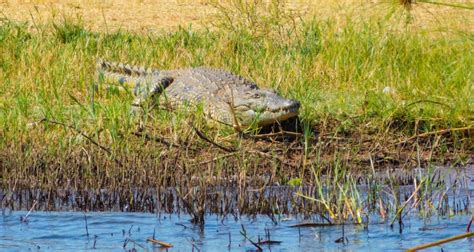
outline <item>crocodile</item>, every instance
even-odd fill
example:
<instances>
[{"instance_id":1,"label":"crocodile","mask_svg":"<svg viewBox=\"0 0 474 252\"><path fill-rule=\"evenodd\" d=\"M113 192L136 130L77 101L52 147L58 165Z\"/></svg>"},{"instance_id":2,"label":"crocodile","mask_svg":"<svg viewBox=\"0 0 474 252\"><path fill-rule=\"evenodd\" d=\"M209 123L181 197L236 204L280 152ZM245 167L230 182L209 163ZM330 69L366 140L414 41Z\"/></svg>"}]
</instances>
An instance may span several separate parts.
<instances>
[{"instance_id":1,"label":"crocodile","mask_svg":"<svg viewBox=\"0 0 474 252\"><path fill-rule=\"evenodd\" d=\"M139 107L149 100L157 100L152 97L163 94L167 103L172 108L186 104L197 105L202 103L204 113L212 119L234 127L248 127L252 125L265 126L280 122L297 116L301 103L293 99L285 99L272 89L260 88L252 81L224 70L205 67L177 69L171 70L160 70L106 61L100 58L97 62L97 72L102 81L111 85L124 88L132 91L135 98L132 105Z\"/></svg>"}]
</instances>

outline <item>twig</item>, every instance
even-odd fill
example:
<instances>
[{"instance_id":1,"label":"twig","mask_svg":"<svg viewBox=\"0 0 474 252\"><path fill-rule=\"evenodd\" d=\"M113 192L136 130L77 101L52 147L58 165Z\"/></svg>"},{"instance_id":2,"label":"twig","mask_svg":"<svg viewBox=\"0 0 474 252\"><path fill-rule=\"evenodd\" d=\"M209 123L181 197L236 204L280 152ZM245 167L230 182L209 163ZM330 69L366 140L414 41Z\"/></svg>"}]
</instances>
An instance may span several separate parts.
<instances>
[{"instance_id":1,"label":"twig","mask_svg":"<svg viewBox=\"0 0 474 252\"><path fill-rule=\"evenodd\" d=\"M242 230L240 232L243 237L244 235L245 240L246 239L253 245L257 248L257 251L263 251L263 250L258 244L254 242L249 238L247 236L246 231L242 223L241 227L242 225Z\"/></svg>"},{"instance_id":2,"label":"twig","mask_svg":"<svg viewBox=\"0 0 474 252\"><path fill-rule=\"evenodd\" d=\"M199 130L196 127L192 126L198 136L202 139L216 147L227 152L236 152L236 150L232 148L225 147L211 140L206 136Z\"/></svg>"},{"instance_id":3,"label":"twig","mask_svg":"<svg viewBox=\"0 0 474 252\"><path fill-rule=\"evenodd\" d=\"M425 100L420 100L412 102L404 106L404 108L407 108L416 104L423 103L431 103L444 106L450 108L448 109L452 109L453 108L449 105L438 101L423 99Z\"/></svg>"},{"instance_id":4,"label":"twig","mask_svg":"<svg viewBox=\"0 0 474 252\"><path fill-rule=\"evenodd\" d=\"M130 238L126 238L123 246L125 248L129 241L130 242L131 242L140 247L146 251L147 251L147 248L136 241Z\"/></svg>"},{"instance_id":5,"label":"twig","mask_svg":"<svg viewBox=\"0 0 474 252\"><path fill-rule=\"evenodd\" d=\"M472 214L467 226L466 231L466 232L470 232L470 228L472 224L472 223L474 220L474 214Z\"/></svg>"},{"instance_id":6,"label":"twig","mask_svg":"<svg viewBox=\"0 0 474 252\"><path fill-rule=\"evenodd\" d=\"M335 240L335 243L343 243L344 245L349 242L347 237L345 235L345 230L344 226L345 227L344 223L342 223L342 237L339 238Z\"/></svg>"},{"instance_id":7,"label":"twig","mask_svg":"<svg viewBox=\"0 0 474 252\"><path fill-rule=\"evenodd\" d=\"M131 236L131 231L134 225L132 224L128 231L128 235Z\"/></svg>"},{"instance_id":8,"label":"twig","mask_svg":"<svg viewBox=\"0 0 474 252\"><path fill-rule=\"evenodd\" d=\"M428 248L446 243L453 241L462 239L474 236L474 232L470 232L463 234L454 236L436 241L434 242L428 243L411 248L410 248L405 251L409 252L416 251L423 249Z\"/></svg>"},{"instance_id":9,"label":"twig","mask_svg":"<svg viewBox=\"0 0 474 252\"><path fill-rule=\"evenodd\" d=\"M181 223L175 223L175 225L181 226L185 228L185 229L189 228L187 226Z\"/></svg>"},{"instance_id":10,"label":"twig","mask_svg":"<svg viewBox=\"0 0 474 252\"><path fill-rule=\"evenodd\" d=\"M94 240L93 247L91 248L96 249L97 237L99 236L95 235L94 236Z\"/></svg>"},{"instance_id":11,"label":"twig","mask_svg":"<svg viewBox=\"0 0 474 252\"><path fill-rule=\"evenodd\" d=\"M47 122L53 124L60 125L66 128L68 128L74 131L79 134L98 147L102 150L106 152L107 154L112 155L112 152L107 148L103 146L98 143L93 139L78 129L73 126L60 122L52 120L45 118L44 118L39 121L40 123ZM114 157L114 161L121 166L123 166L123 164L118 159Z\"/></svg>"},{"instance_id":12,"label":"twig","mask_svg":"<svg viewBox=\"0 0 474 252\"><path fill-rule=\"evenodd\" d=\"M263 240L256 243L259 245L277 245L282 243L282 241L270 240Z\"/></svg>"},{"instance_id":13,"label":"twig","mask_svg":"<svg viewBox=\"0 0 474 252\"><path fill-rule=\"evenodd\" d=\"M425 180L422 180L418 186L408 199L406 200L397 212L395 216L392 220L390 225L393 226L394 222L396 221L397 217L400 217L402 212L407 205L411 200L418 192L421 188Z\"/></svg>"},{"instance_id":14,"label":"twig","mask_svg":"<svg viewBox=\"0 0 474 252\"><path fill-rule=\"evenodd\" d=\"M86 236L89 237L88 226L87 217L85 212L82 214L84 214L85 224L86 232Z\"/></svg>"},{"instance_id":15,"label":"twig","mask_svg":"<svg viewBox=\"0 0 474 252\"><path fill-rule=\"evenodd\" d=\"M165 145L170 146L177 148L181 148L181 146L174 143L169 142L160 137L152 136L146 133L142 133L137 131L132 134L138 137L145 137L143 138L147 141L151 141L151 140Z\"/></svg>"},{"instance_id":16,"label":"twig","mask_svg":"<svg viewBox=\"0 0 474 252\"><path fill-rule=\"evenodd\" d=\"M280 132L264 134L250 135L252 134L246 134L243 136L254 139L259 139L272 137L281 136L293 136L300 137L304 135L302 133L287 131L282 131Z\"/></svg>"},{"instance_id":17,"label":"twig","mask_svg":"<svg viewBox=\"0 0 474 252\"><path fill-rule=\"evenodd\" d=\"M200 252L200 249L195 245L195 241L196 240L192 239L193 240L187 239L188 241L192 246L192 250L193 252L195 248L198 252Z\"/></svg>"},{"instance_id":18,"label":"twig","mask_svg":"<svg viewBox=\"0 0 474 252\"><path fill-rule=\"evenodd\" d=\"M32 206L28 212L25 216L20 218L21 222L26 222L24 223L28 222L28 218L31 213L37 204L37 201L35 200Z\"/></svg>"},{"instance_id":19,"label":"twig","mask_svg":"<svg viewBox=\"0 0 474 252\"><path fill-rule=\"evenodd\" d=\"M163 247L168 248L174 247L173 246L172 244L157 240L154 238L149 238L145 241L155 244L158 244Z\"/></svg>"},{"instance_id":20,"label":"twig","mask_svg":"<svg viewBox=\"0 0 474 252\"><path fill-rule=\"evenodd\" d=\"M469 126L469 127L454 128L446 129L435 131L418 134L407 139L399 142L398 141L397 145L400 144L405 143L412 140L419 138L426 137L432 135L446 134L447 133L457 131L463 131L474 130L474 127Z\"/></svg>"},{"instance_id":21,"label":"twig","mask_svg":"<svg viewBox=\"0 0 474 252\"><path fill-rule=\"evenodd\" d=\"M110 155L111 155L111 151L107 148L101 145L94 140L90 137L78 129L73 126L60 122L52 120L46 119L48 118L44 118L39 122L46 122L58 125L71 129L77 133L84 137L92 143Z\"/></svg>"},{"instance_id":22,"label":"twig","mask_svg":"<svg viewBox=\"0 0 474 252\"><path fill-rule=\"evenodd\" d=\"M301 230L298 226L298 230L299 242L301 242Z\"/></svg>"}]
</instances>

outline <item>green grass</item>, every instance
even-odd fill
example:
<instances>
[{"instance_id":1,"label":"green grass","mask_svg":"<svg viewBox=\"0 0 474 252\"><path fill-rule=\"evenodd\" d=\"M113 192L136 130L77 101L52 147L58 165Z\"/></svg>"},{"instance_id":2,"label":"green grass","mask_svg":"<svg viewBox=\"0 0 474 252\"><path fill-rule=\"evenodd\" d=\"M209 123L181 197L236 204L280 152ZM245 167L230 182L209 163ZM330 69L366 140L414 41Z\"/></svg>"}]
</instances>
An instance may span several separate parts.
<instances>
[{"instance_id":1,"label":"green grass","mask_svg":"<svg viewBox=\"0 0 474 252\"><path fill-rule=\"evenodd\" d=\"M132 97L126 94L118 94L95 89L95 62L98 57L163 69L199 66L203 65L226 69L251 79L263 87L275 88L284 96L299 100L303 104L300 117L304 124L304 156L308 164L315 163L314 151L320 151L324 146L315 144L311 139L323 136L355 138L350 150L356 152L363 148L364 139L383 145L390 139L392 143L418 134L452 128L473 128L474 102L473 66L474 62L473 34L454 31L443 37L393 27L400 22L393 17L367 20L348 17L344 25L337 26L333 19L290 22L294 17L275 8L266 16L259 16L250 9L242 10L246 15L231 17L232 22L221 19L210 29L181 28L173 32L163 32L152 34L137 34L125 31L97 33L86 30L78 19L66 19L62 22L42 25L29 29L27 24L4 20L0 27L0 149L18 154L17 159L3 162L3 179L11 175L10 165L22 164L20 174L27 174L30 167L42 166L35 161L21 161L40 157L46 163L60 155L66 163L68 156L93 159L91 143L78 133L48 122L37 126L33 123L45 118L68 124L110 149L113 157L129 158L132 165L135 157L150 158L150 165L159 163L156 159L164 154L143 153L144 141L130 134L136 129L137 121L130 113ZM189 113L159 110L150 112L146 122L150 131L191 148L193 140L199 140L189 126ZM467 161L472 153L471 131L460 131L449 134L449 144L434 144L434 148L441 147L441 153L453 150ZM233 135L233 130L225 127L216 130L197 115L194 123L205 129L211 138L226 145L241 146L242 141ZM94 171L95 161L89 161L91 174L104 174L108 177L124 177L123 170ZM245 155L239 158L242 171L246 170L250 162ZM309 170L304 168L284 179L303 177ZM248 25L245 18L253 16L254 24ZM273 167L273 172L280 172L278 167ZM106 179L98 184L107 184Z\"/></svg>"},{"instance_id":2,"label":"green grass","mask_svg":"<svg viewBox=\"0 0 474 252\"><path fill-rule=\"evenodd\" d=\"M171 33L143 36L122 32L110 34L96 34L88 32L78 25L69 21L42 32L28 32L25 25L8 22L3 23L0 29L2 97L2 119L8 132L15 132L36 116L61 116L75 114L79 121L85 118L84 112L95 119L107 117L111 105L115 108L124 106L121 99L106 101L105 96L98 96L93 107L91 86L94 81L94 61L98 57L164 68L191 67L203 65L224 68L255 80L259 85L276 88L284 95L300 100L303 104L302 119L315 124L323 118L335 118L341 120L353 117L377 125L395 120L411 123L417 120L426 122L424 130L470 125L474 111L472 67L474 62L472 39L465 35L434 39L426 35L407 32L391 32L385 23L351 23L343 27L334 27L327 23L312 21L300 25L289 40L283 43L270 37L254 36L246 31L227 32L215 31L194 31L190 28ZM71 95L77 98L83 105L78 112ZM382 91L389 86L395 93L387 94ZM94 106L102 106L98 111L94 111ZM123 114L114 116L124 118Z\"/></svg>"}]
</instances>

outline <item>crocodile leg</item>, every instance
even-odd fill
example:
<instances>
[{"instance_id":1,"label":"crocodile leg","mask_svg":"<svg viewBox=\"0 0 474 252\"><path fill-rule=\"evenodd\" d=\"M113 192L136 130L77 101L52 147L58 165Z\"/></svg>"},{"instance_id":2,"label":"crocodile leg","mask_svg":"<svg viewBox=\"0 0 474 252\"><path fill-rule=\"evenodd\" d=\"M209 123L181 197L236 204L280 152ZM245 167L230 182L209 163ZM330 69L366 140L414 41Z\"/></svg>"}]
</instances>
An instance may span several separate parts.
<instances>
[{"instance_id":1,"label":"crocodile leg","mask_svg":"<svg viewBox=\"0 0 474 252\"><path fill-rule=\"evenodd\" d=\"M145 101L150 100L154 96L161 94L174 80L170 77L162 76L158 70L145 70L145 68L120 64L104 61L99 59L97 63L97 70L99 79L114 86L130 90L132 90L135 97L133 104L135 106L141 106Z\"/></svg>"},{"instance_id":2,"label":"crocodile leg","mask_svg":"<svg viewBox=\"0 0 474 252\"><path fill-rule=\"evenodd\" d=\"M161 94L173 81L173 78L169 77L157 77L153 78L144 78L143 80L139 80L134 87L133 91L135 98L132 105L137 106L141 106L144 102L149 101L154 101L154 97Z\"/></svg>"}]
</instances>

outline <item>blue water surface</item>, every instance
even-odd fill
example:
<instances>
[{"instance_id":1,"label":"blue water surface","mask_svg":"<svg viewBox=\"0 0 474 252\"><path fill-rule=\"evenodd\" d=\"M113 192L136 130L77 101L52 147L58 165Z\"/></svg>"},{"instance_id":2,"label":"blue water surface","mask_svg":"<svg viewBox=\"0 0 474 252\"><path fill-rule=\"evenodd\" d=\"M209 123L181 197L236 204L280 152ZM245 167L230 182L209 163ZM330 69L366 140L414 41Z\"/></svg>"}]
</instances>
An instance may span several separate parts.
<instances>
[{"instance_id":1,"label":"blue water surface","mask_svg":"<svg viewBox=\"0 0 474 252\"><path fill-rule=\"evenodd\" d=\"M253 241L265 238L265 229L269 230L271 240L282 241L277 245L262 245L263 251L401 251L414 246L463 233L470 216L457 216L450 218L432 218L428 221L413 217L406 219L402 233L400 233L398 223L391 229L388 220L380 224L370 224L367 229L361 225L344 225L344 232L348 242L344 244L334 242L342 236L343 226L315 227L305 227L295 228L289 226L302 222L299 218L291 217L282 218L276 225L268 216L259 215L254 218L243 217L237 220L232 217L222 219L214 215L207 216L203 229L191 224L187 215L160 215L141 213L106 212L87 212L87 230L83 212L33 212L29 215L27 223L20 221L21 217L26 215L25 211L12 211L4 210L1 218L0 231L0 251L120 251L136 249L138 251L167 251L158 245L154 245L146 242L147 238L152 237L155 231L155 238L173 245L168 251L215 251L255 251L255 247L240 234L243 225L249 238ZM467 238L427 250L425 251L468 251L474 249L474 238Z\"/></svg>"}]
</instances>

